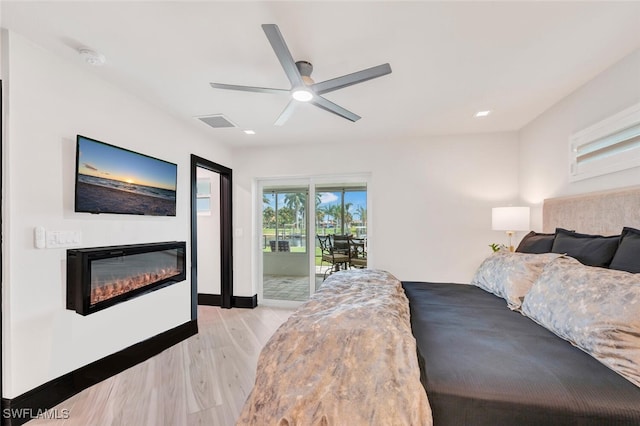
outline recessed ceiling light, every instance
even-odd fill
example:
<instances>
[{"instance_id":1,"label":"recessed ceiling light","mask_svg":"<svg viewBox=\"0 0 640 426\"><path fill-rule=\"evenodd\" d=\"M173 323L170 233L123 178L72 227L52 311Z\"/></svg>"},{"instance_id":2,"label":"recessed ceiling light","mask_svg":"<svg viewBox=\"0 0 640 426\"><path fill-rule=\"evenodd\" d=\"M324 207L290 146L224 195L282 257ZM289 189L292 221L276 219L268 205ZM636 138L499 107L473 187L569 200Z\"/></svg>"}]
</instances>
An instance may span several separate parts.
<instances>
[{"instance_id":1,"label":"recessed ceiling light","mask_svg":"<svg viewBox=\"0 0 640 426\"><path fill-rule=\"evenodd\" d=\"M491 112L490 110L486 110L482 111L478 111L474 116L477 117L484 117L488 116Z\"/></svg>"},{"instance_id":2,"label":"recessed ceiling light","mask_svg":"<svg viewBox=\"0 0 640 426\"><path fill-rule=\"evenodd\" d=\"M254 135L255 133L255 131L251 130L244 130L244 134L245 133L249 135Z\"/></svg>"},{"instance_id":3,"label":"recessed ceiling light","mask_svg":"<svg viewBox=\"0 0 640 426\"><path fill-rule=\"evenodd\" d=\"M95 66L99 66L103 65L106 61L105 56L99 53L87 48L82 48L78 50L80 55L84 58L85 62L91 65Z\"/></svg>"}]
</instances>

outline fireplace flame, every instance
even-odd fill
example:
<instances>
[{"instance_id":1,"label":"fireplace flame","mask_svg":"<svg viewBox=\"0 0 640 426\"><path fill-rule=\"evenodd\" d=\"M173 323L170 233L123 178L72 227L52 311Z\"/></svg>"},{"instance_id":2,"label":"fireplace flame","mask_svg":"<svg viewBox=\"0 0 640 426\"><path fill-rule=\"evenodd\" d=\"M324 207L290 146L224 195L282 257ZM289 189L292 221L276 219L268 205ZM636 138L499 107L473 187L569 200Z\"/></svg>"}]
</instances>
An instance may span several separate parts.
<instances>
[{"instance_id":1,"label":"fireplace flame","mask_svg":"<svg viewBox=\"0 0 640 426\"><path fill-rule=\"evenodd\" d=\"M114 280L115 281L104 283L98 283L97 280L92 284L90 304L95 304L134 290L180 274L181 272L176 268L164 268L151 272L142 273L138 275Z\"/></svg>"}]
</instances>

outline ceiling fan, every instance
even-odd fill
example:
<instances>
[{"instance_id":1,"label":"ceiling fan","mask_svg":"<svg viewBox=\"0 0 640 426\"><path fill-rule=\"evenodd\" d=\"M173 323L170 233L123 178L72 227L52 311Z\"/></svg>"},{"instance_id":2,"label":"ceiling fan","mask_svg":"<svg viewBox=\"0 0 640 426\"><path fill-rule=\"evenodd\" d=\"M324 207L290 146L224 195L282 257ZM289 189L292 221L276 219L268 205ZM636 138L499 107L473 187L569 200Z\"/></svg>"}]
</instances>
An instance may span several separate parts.
<instances>
[{"instance_id":1,"label":"ceiling fan","mask_svg":"<svg viewBox=\"0 0 640 426\"><path fill-rule=\"evenodd\" d=\"M291 84L291 89L282 89L214 83L210 83L212 88L265 93L290 93L293 99L291 99L274 124L279 126L284 124L292 114L297 102L309 102L316 106L353 122L358 121L361 117L332 102L320 95L379 77L391 73L391 66L387 63L321 82L316 84L310 77L313 68L312 64L306 61L294 61L292 56L277 25L273 24L263 24L262 27Z\"/></svg>"}]
</instances>

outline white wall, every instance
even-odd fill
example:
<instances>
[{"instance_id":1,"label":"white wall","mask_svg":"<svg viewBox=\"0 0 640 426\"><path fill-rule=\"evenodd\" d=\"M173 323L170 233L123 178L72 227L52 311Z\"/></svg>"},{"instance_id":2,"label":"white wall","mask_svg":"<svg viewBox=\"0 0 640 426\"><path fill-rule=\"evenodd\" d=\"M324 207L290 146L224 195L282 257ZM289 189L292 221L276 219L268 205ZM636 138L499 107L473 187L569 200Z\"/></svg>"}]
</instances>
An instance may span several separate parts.
<instances>
[{"instance_id":1,"label":"white wall","mask_svg":"<svg viewBox=\"0 0 640 426\"><path fill-rule=\"evenodd\" d=\"M372 267L386 269L402 280L469 282L477 266L490 252L488 245L493 242L506 242L506 235L491 230L491 207L517 202L517 139L514 133L447 137L434 137L411 141L394 141L381 145L361 143L327 144L320 146L303 145L233 150L234 164L235 199L234 226L247 230L252 229L254 179L258 178L339 174L372 173L368 195L371 199L372 228L368 232L374 256ZM259 233L254 230L251 236L244 230L245 237L234 239L236 260L234 294L240 296L250 296L256 293L256 283L252 281L256 262L250 262L252 251L261 242Z\"/></svg>"},{"instance_id":2,"label":"white wall","mask_svg":"<svg viewBox=\"0 0 640 426\"><path fill-rule=\"evenodd\" d=\"M3 235L4 239L3 278L4 398L13 398L50 380L190 320L190 279L85 317L65 309L65 249L34 249L33 228L39 224L50 230L77 230L82 232L82 246L87 247L178 240L190 242L190 195L189 174L191 153L230 166L231 155L227 149L201 132L192 129L100 79L92 69L64 61L39 48L17 34L3 33L3 77L7 90L5 117L7 137L4 141L4 187ZM148 217L80 214L73 212L75 137L78 133L178 164L177 217Z\"/></svg>"},{"instance_id":3,"label":"white wall","mask_svg":"<svg viewBox=\"0 0 640 426\"><path fill-rule=\"evenodd\" d=\"M211 210L209 215L198 215L197 220L197 256L198 260L197 267L197 276L198 293L221 295L220 244L220 174L198 167L197 172L198 178L209 178L211 185Z\"/></svg>"},{"instance_id":4,"label":"white wall","mask_svg":"<svg viewBox=\"0 0 640 426\"><path fill-rule=\"evenodd\" d=\"M4 58L2 54L1 53L3 49L7 49L3 43L4 37L4 31L1 27L0 29L0 79L3 77L4 73Z\"/></svg>"},{"instance_id":5,"label":"white wall","mask_svg":"<svg viewBox=\"0 0 640 426\"><path fill-rule=\"evenodd\" d=\"M542 230L541 203L546 198L596 191L640 184L640 167L596 177L573 183L569 183L569 139L570 135L604 119L640 101L640 50L637 50L564 99L519 131L520 149L519 167L520 175L520 191L522 199L535 207L532 211L532 225L534 229Z\"/></svg>"}]
</instances>

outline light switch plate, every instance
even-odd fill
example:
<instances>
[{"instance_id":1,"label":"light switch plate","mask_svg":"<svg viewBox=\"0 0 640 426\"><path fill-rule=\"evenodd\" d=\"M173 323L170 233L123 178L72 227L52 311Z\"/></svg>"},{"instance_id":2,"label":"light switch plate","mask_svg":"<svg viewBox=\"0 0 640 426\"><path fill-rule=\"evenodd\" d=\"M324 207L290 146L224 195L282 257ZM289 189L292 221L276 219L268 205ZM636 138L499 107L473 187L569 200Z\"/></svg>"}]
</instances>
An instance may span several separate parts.
<instances>
[{"instance_id":1,"label":"light switch plate","mask_svg":"<svg viewBox=\"0 0 640 426\"><path fill-rule=\"evenodd\" d=\"M46 246L46 232L45 228L41 226L38 226L34 228L34 244L36 248L40 249L44 249Z\"/></svg>"}]
</instances>

